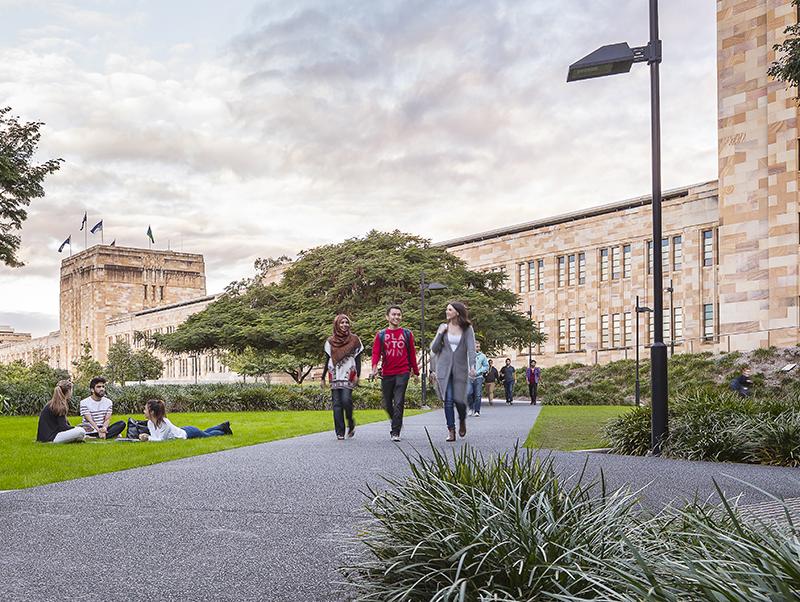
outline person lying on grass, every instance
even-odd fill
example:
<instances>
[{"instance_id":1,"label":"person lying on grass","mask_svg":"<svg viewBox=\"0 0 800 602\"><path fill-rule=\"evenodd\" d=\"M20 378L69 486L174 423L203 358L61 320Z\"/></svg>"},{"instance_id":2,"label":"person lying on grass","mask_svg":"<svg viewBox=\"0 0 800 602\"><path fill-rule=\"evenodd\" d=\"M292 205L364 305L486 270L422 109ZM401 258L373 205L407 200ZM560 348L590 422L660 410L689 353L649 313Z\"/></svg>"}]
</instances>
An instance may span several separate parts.
<instances>
[{"instance_id":1,"label":"person lying on grass","mask_svg":"<svg viewBox=\"0 0 800 602\"><path fill-rule=\"evenodd\" d=\"M60 380L56 386L51 399L44 407L39 416L37 435L37 441L42 442L65 443L76 441L83 441L86 431L80 426L72 427L66 418L69 401L72 397L73 385L70 380Z\"/></svg>"},{"instance_id":2,"label":"person lying on grass","mask_svg":"<svg viewBox=\"0 0 800 602\"><path fill-rule=\"evenodd\" d=\"M148 421L148 428L149 434L142 434L138 436L141 441L164 441L172 439L181 439L202 438L214 436L232 435L229 421L203 430L193 426L176 427L166 417L165 404L163 400L153 399L146 402L144 409L144 414Z\"/></svg>"}]
</instances>

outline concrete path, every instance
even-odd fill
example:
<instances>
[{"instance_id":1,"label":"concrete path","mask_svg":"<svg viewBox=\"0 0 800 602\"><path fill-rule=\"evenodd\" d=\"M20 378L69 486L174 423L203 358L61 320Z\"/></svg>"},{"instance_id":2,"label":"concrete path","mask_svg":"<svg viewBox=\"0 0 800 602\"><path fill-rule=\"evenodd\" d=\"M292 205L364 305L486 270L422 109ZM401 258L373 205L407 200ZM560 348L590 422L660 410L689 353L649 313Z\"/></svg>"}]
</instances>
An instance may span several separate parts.
<instances>
[{"instance_id":1,"label":"concrete path","mask_svg":"<svg viewBox=\"0 0 800 602\"><path fill-rule=\"evenodd\" d=\"M337 568L362 520L365 484L381 485L380 475L403 475L408 467L402 452L427 449L427 428L437 445L455 447L446 443L442 410L406 419L402 444L390 443L387 422L358 427L356 438L342 442L327 432L30 489L0 493L0 575L0 600L145 600L201 600L210 599L323 601L341 598ZM743 480L780 497L800 498L800 471L790 469L555 452L555 462L569 474L580 470L586 462L590 476L602 470L609 485L644 488L643 500L655 509L677 498L712 496L715 477L729 495L742 494L744 503L761 503L769 498L735 479ZM481 418L470 419L467 442L484 452L504 451L525 438L540 409L526 404L484 406Z\"/></svg>"}]
</instances>

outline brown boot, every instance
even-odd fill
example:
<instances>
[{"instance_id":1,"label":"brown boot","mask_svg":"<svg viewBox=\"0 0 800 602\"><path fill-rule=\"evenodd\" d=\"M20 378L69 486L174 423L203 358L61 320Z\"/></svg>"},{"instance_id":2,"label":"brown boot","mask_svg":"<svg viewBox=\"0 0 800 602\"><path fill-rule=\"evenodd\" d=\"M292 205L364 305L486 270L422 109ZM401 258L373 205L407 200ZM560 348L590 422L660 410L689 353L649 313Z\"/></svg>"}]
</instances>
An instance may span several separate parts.
<instances>
[{"instance_id":1,"label":"brown boot","mask_svg":"<svg viewBox=\"0 0 800 602\"><path fill-rule=\"evenodd\" d=\"M467 432L466 421L466 419L460 419L459 424L459 434L462 438L466 436Z\"/></svg>"},{"instance_id":2,"label":"brown boot","mask_svg":"<svg viewBox=\"0 0 800 602\"><path fill-rule=\"evenodd\" d=\"M453 429L449 429L449 433L447 438L446 441L449 442L454 442L456 439L456 435L454 427Z\"/></svg>"}]
</instances>

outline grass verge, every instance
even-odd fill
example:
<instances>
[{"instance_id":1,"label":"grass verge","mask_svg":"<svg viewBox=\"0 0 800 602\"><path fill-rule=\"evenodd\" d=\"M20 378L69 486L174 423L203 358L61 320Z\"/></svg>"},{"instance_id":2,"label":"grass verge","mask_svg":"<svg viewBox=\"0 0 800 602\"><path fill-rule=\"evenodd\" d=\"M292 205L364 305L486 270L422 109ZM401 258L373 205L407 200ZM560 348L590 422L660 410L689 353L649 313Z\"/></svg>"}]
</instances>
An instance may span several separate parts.
<instances>
[{"instance_id":1,"label":"grass verge","mask_svg":"<svg viewBox=\"0 0 800 602\"><path fill-rule=\"evenodd\" d=\"M234 433L233 437L220 437L152 443L137 443L105 441L58 445L35 443L38 416L0 417L0 490L18 489L153 464L198 455L333 429L331 411L273 411L268 412L215 413L170 413L169 418L176 426L191 425L205 428L229 419ZM354 412L357 424L365 424L387 419L383 410L363 410ZM407 410L405 415L412 415L420 412Z\"/></svg>"},{"instance_id":2,"label":"grass verge","mask_svg":"<svg viewBox=\"0 0 800 602\"><path fill-rule=\"evenodd\" d=\"M542 448L568 451L583 449L593 449L608 446L603 436L603 428L606 422L623 414L632 408L624 406L546 406L542 407L539 415L525 443L525 447L537 449Z\"/></svg>"}]
</instances>

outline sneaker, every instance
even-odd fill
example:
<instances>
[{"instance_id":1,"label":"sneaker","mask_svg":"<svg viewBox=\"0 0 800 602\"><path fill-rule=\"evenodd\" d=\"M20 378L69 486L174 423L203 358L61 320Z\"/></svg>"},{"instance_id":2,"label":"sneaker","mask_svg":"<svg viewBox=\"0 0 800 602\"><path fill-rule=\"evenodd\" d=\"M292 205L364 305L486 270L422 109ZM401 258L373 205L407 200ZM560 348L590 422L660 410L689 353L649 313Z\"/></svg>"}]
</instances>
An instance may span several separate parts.
<instances>
[{"instance_id":1,"label":"sneaker","mask_svg":"<svg viewBox=\"0 0 800 602\"><path fill-rule=\"evenodd\" d=\"M345 439L345 436L343 435L337 435L337 440L341 440L340 441Z\"/></svg>"},{"instance_id":2,"label":"sneaker","mask_svg":"<svg viewBox=\"0 0 800 602\"><path fill-rule=\"evenodd\" d=\"M230 422L228 421L224 421L220 426L223 431L224 432L228 435L232 435L233 434L230 426Z\"/></svg>"},{"instance_id":3,"label":"sneaker","mask_svg":"<svg viewBox=\"0 0 800 602\"><path fill-rule=\"evenodd\" d=\"M396 442L400 442L401 440L400 435L398 434L392 434L391 437L391 441Z\"/></svg>"},{"instance_id":4,"label":"sneaker","mask_svg":"<svg viewBox=\"0 0 800 602\"><path fill-rule=\"evenodd\" d=\"M475 412L473 410L469 410L468 412L468 416L474 416L475 414Z\"/></svg>"},{"instance_id":5,"label":"sneaker","mask_svg":"<svg viewBox=\"0 0 800 602\"><path fill-rule=\"evenodd\" d=\"M475 417L480 417L480 412L476 412L472 415Z\"/></svg>"},{"instance_id":6,"label":"sneaker","mask_svg":"<svg viewBox=\"0 0 800 602\"><path fill-rule=\"evenodd\" d=\"M348 430L347 434L347 438L351 438L354 437L355 431L355 422Z\"/></svg>"}]
</instances>

